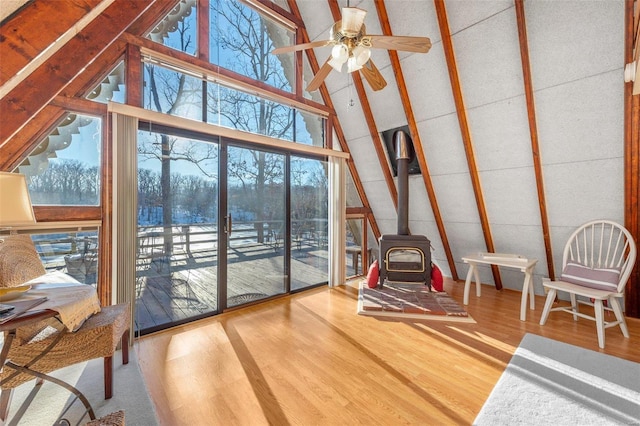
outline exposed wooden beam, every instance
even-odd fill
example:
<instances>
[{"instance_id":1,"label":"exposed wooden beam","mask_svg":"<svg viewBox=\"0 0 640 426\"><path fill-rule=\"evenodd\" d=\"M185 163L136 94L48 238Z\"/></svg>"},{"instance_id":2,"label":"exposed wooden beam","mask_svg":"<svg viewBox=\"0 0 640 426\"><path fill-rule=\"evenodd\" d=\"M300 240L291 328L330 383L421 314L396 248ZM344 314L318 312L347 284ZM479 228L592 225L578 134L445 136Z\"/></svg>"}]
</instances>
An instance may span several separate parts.
<instances>
[{"instance_id":1,"label":"exposed wooden beam","mask_svg":"<svg viewBox=\"0 0 640 426\"><path fill-rule=\"evenodd\" d=\"M387 161L385 152L383 146L368 99L362 81L360 73L355 72L351 73L354 86L358 95L359 99L372 140L372 143L377 155L388 189L397 212L397 190L389 167ZM336 0L328 0L329 5L334 20L337 21L341 19L341 10Z\"/></svg>"},{"instance_id":2,"label":"exposed wooden beam","mask_svg":"<svg viewBox=\"0 0 640 426\"><path fill-rule=\"evenodd\" d=\"M637 245L640 245L640 214L639 210L640 202L640 95L632 95L633 84L625 84L624 93L624 100L625 104L624 115L624 166L625 188L625 227L631 232ZM628 316L640 318L640 255L636 259L636 263L625 289L625 312ZM625 63L630 63L633 57L634 25L639 25L634 22L634 0L626 0L625 5ZM640 10L640 2L636 7Z\"/></svg>"},{"instance_id":3,"label":"exposed wooden beam","mask_svg":"<svg viewBox=\"0 0 640 426\"><path fill-rule=\"evenodd\" d=\"M537 190L542 230L547 262L548 275L551 280L555 279L553 255L548 218L544 182L538 137L536 113L533 84L531 72L526 24L526 20L523 0L515 0L515 10L517 23L525 93L531 142L532 154Z\"/></svg>"},{"instance_id":4,"label":"exposed wooden beam","mask_svg":"<svg viewBox=\"0 0 640 426\"><path fill-rule=\"evenodd\" d=\"M0 27L0 58L2 58L2 67L0 67L0 87L15 76L36 58L73 28L81 19L89 14L93 8L97 7L104 0L67 0L65 1L40 1L32 2L7 22Z\"/></svg>"},{"instance_id":5,"label":"exposed wooden beam","mask_svg":"<svg viewBox=\"0 0 640 426\"><path fill-rule=\"evenodd\" d=\"M145 36L151 32L173 9L177 9L180 2L180 0L155 0L154 4L147 12L143 14L133 23L127 28L127 32L140 36Z\"/></svg>"},{"instance_id":6,"label":"exposed wooden beam","mask_svg":"<svg viewBox=\"0 0 640 426\"><path fill-rule=\"evenodd\" d=\"M451 35L448 23L448 19L445 5L443 0L434 0L435 7L450 79L462 138L465 150L470 177L473 188L480 221L486 245L488 252L495 252L489 221L487 215L483 194L475 159L471 137L466 114L466 108L464 102ZM492 265L492 270L495 286L498 290L502 289L502 285L500 273L497 266Z\"/></svg>"},{"instance_id":7,"label":"exposed wooden beam","mask_svg":"<svg viewBox=\"0 0 640 426\"><path fill-rule=\"evenodd\" d=\"M352 158L347 161L348 167L357 192L363 204L364 208L369 209L366 213L369 223L376 238L380 237L381 233L371 210L367 196ZM334 112L330 118L332 122L332 127L337 136L340 147L343 152L350 153L346 139L340 123L336 115L334 106L329 93L324 83L320 88L321 95L326 106ZM318 72L320 67L318 63L313 50L309 49L306 53L311 67L314 73ZM295 0L287 0L292 13L301 19L300 12ZM301 27L297 29L302 38L302 43L311 42L305 27Z\"/></svg>"},{"instance_id":8,"label":"exposed wooden beam","mask_svg":"<svg viewBox=\"0 0 640 426\"><path fill-rule=\"evenodd\" d=\"M405 80L397 51L393 50L388 50L401 99L417 158L420 168L422 177L442 243L453 280L458 280L458 275L441 214L439 208L420 136L417 126ZM383 35L392 36L392 32L384 0L375 0L375 4L377 11Z\"/></svg>"},{"instance_id":9,"label":"exposed wooden beam","mask_svg":"<svg viewBox=\"0 0 640 426\"><path fill-rule=\"evenodd\" d=\"M114 41L118 38L131 23L147 10L154 0L115 0L110 6L38 68L0 100L0 116L12 118L5 121L0 128L0 146L16 133L33 117L57 95L101 53Z\"/></svg>"},{"instance_id":10,"label":"exposed wooden beam","mask_svg":"<svg viewBox=\"0 0 640 426\"><path fill-rule=\"evenodd\" d=\"M65 109L59 102L56 108L44 108L26 124L23 128L4 144L0 148L0 168L10 170L18 166L31 151L55 126L62 117ZM56 98L83 98L111 71L121 55L125 45L124 43L115 42L97 58L81 73L63 89L57 97L52 99L50 104L54 104ZM92 113L95 103L84 103L88 110L81 109L75 112ZM80 108L80 103L75 105Z\"/></svg>"}]
</instances>

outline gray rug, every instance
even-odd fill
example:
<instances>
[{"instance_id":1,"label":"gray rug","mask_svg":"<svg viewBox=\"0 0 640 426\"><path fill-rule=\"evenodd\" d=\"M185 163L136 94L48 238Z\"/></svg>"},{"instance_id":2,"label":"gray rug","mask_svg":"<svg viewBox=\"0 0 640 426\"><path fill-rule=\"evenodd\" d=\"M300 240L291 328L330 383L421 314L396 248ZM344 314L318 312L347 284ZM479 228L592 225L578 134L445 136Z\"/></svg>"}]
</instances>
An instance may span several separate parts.
<instances>
[{"instance_id":1,"label":"gray rug","mask_svg":"<svg viewBox=\"0 0 640 426\"><path fill-rule=\"evenodd\" d=\"M77 364L57 371L51 375L74 385L87 397L98 417L120 410L125 410L125 418L127 426L151 426L158 425L154 407L150 399L137 362L135 347L129 350L129 364L121 365L121 354L119 350L114 356L114 389L113 398L104 400L103 371L103 358ZM70 404L75 396L58 385L48 382L39 387L34 386L35 380L22 385L14 390L9 415L8 425L33 426L53 425L63 412L64 408ZM90 418L84 415L84 405L77 399L62 417L69 420L71 425L84 425Z\"/></svg>"},{"instance_id":2,"label":"gray rug","mask_svg":"<svg viewBox=\"0 0 640 426\"><path fill-rule=\"evenodd\" d=\"M477 425L640 425L640 364L574 346L535 335L526 334L505 370L474 422Z\"/></svg>"}]
</instances>

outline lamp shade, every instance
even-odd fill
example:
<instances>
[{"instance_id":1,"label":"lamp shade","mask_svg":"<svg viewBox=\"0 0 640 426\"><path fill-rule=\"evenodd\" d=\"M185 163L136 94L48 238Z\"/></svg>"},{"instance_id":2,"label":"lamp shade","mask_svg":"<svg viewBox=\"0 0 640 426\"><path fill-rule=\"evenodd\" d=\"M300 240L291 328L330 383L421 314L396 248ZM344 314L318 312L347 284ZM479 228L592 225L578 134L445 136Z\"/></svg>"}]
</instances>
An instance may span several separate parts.
<instances>
[{"instance_id":1,"label":"lamp shade","mask_svg":"<svg viewBox=\"0 0 640 426\"><path fill-rule=\"evenodd\" d=\"M36 222L32 207L25 177L23 174L4 172L0 172L0 227L10 227L34 224Z\"/></svg>"}]
</instances>

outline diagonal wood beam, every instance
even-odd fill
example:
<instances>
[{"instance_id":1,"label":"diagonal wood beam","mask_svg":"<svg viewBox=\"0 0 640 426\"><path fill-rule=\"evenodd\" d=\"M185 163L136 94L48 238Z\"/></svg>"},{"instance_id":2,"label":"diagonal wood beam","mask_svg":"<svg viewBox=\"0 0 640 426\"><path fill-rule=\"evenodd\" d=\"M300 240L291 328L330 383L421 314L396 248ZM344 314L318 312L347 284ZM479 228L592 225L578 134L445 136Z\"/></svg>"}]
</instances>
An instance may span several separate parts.
<instances>
[{"instance_id":1,"label":"diagonal wood beam","mask_svg":"<svg viewBox=\"0 0 640 426\"><path fill-rule=\"evenodd\" d=\"M544 182L538 137L536 113L533 84L531 73L528 42L524 4L524 0L515 0L515 9L519 40L525 93L530 133L532 153L539 205L542 230L547 262L548 275L551 280L555 280L555 276L552 246L550 236L550 230L547 211Z\"/></svg>"},{"instance_id":2,"label":"diagonal wood beam","mask_svg":"<svg viewBox=\"0 0 640 426\"><path fill-rule=\"evenodd\" d=\"M372 230L376 238L380 237L381 233L371 209L367 196L352 158L350 157L347 163L353 181L363 206L367 211L366 215ZM326 85L322 84L320 88L321 95L326 106L334 112L331 116L332 126L337 136L340 147L343 152L350 153L342 127L339 120L335 114L335 109ZM317 59L313 50L309 49L306 53L313 72L317 73L320 68ZM299 9L295 0L288 0L288 4L291 11L295 16L302 20ZM310 41L306 28L300 26L299 30L302 37L302 42L306 43Z\"/></svg>"},{"instance_id":3,"label":"diagonal wood beam","mask_svg":"<svg viewBox=\"0 0 640 426\"><path fill-rule=\"evenodd\" d=\"M2 67L0 67L0 86L2 86L48 49L54 48L54 44L60 39L67 37L73 33L75 27L86 18L91 19L92 10L103 4L108 3L103 0L68 0L64 1L47 1L31 2L18 14L0 27L0 58L2 58Z\"/></svg>"},{"instance_id":4,"label":"diagonal wood beam","mask_svg":"<svg viewBox=\"0 0 640 426\"><path fill-rule=\"evenodd\" d=\"M383 172L384 177L391 197L395 208L397 212L397 190L389 167L387 161L385 152L383 146L368 99L362 81L361 74L353 71L352 75L354 86L358 95L359 99L376 153ZM327 0L334 20L336 21L341 19L341 10L336 0Z\"/></svg>"},{"instance_id":5,"label":"diagonal wood beam","mask_svg":"<svg viewBox=\"0 0 640 426\"><path fill-rule=\"evenodd\" d=\"M0 117L9 117L0 128L0 147L15 134L35 115L65 88L67 84L83 71L85 67L89 64L125 31L124 30L153 4L155 0L115 0L111 5L57 52L0 100Z\"/></svg>"},{"instance_id":6,"label":"diagonal wood beam","mask_svg":"<svg viewBox=\"0 0 640 426\"><path fill-rule=\"evenodd\" d=\"M450 79L460 128L472 184L479 216L487 250L490 252L495 252L490 226L488 219L477 167L469 128L466 113L466 109L463 98L451 36L444 0L434 0L435 7ZM492 265L492 270L495 286L498 290L502 289L502 285L500 273L497 266Z\"/></svg>"},{"instance_id":7,"label":"diagonal wood beam","mask_svg":"<svg viewBox=\"0 0 640 426\"><path fill-rule=\"evenodd\" d=\"M625 191L625 211L624 216L625 226L633 236L636 244L640 245L640 106L640 95L632 95L633 84L626 84L624 90L624 169ZM640 29L639 19L640 9L640 1L636 0L636 20L634 24L634 0L626 0L625 5L625 63L631 62L633 58L633 52L634 38ZM640 318L640 256L638 256L633 270L625 290L625 314L632 317ZM640 49L640 46L636 45L636 49ZM640 43L637 39L635 43Z\"/></svg>"},{"instance_id":8,"label":"diagonal wood beam","mask_svg":"<svg viewBox=\"0 0 640 426\"><path fill-rule=\"evenodd\" d=\"M420 137L403 73L398 53L394 50L388 51L401 99L416 154L425 187L444 249L446 258L452 275L452 279L457 281L458 277L455 264L442 218L437 201L435 192ZM383 34L391 37L392 33L384 0L374 0Z\"/></svg>"}]
</instances>

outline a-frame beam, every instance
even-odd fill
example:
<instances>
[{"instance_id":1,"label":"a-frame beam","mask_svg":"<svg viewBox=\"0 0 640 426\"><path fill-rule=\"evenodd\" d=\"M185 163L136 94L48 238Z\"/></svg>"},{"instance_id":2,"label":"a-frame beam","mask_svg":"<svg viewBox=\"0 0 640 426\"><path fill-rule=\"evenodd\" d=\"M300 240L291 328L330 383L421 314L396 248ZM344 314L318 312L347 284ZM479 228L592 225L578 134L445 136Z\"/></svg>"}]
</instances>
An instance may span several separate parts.
<instances>
[{"instance_id":1,"label":"a-frame beam","mask_svg":"<svg viewBox=\"0 0 640 426\"><path fill-rule=\"evenodd\" d=\"M434 0L435 7L450 79L462 138L475 197L481 225L486 245L488 252L495 252L490 226L488 219L483 195L475 159L471 137L466 114L466 110L463 98L451 36L445 5L443 0ZM497 266L492 265L492 270L495 286L498 290L502 289L502 284L499 270Z\"/></svg>"},{"instance_id":2,"label":"a-frame beam","mask_svg":"<svg viewBox=\"0 0 640 426\"><path fill-rule=\"evenodd\" d=\"M515 9L518 32L523 75L525 96L526 100L533 161L539 206L542 230L547 262L548 275L551 280L555 279L552 245L550 237L550 231L548 218L544 182L538 137L535 102L533 84L531 73L525 13L523 0L515 0Z\"/></svg>"},{"instance_id":3,"label":"a-frame beam","mask_svg":"<svg viewBox=\"0 0 640 426\"><path fill-rule=\"evenodd\" d=\"M640 245L640 215L639 211L640 199L640 94L632 96L633 83L626 83L624 92L625 112L624 147L625 207L625 227L631 232L637 245ZM625 289L625 312L628 316L640 318L640 255L636 259L636 263ZM636 20L634 25L634 0L626 0L625 5L625 63L631 62L633 58L633 45L636 32L640 26ZM636 8L640 9L640 2L636 0Z\"/></svg>"},{"instance_id":4,"label":"a-frame beam","mask_svg":"<svg viewBox=\"0 0 640 426\"><path fill-rule=\"evenodd\" d=\"M388 50L397 85L407 121L425 187L443 246L450 270L452 275L452 279L458 280L455 264L442 218L437 201L435 192L423 148L409 96L398 54L396 50ZM383 34L391 37L392 33L384 0L374 0Z\"/></svg>"},{"instance_id":5,"label":"a-frame beam","mask_svg":"<svg viewBox=\"0 0 640 426\"><path fill-rule=\"evenodd\" d=\"M0 100L0 116L13 118L6 120L0 128L0 147L15 134L34 116L56 96L89 64L123 33L125 29L153 4L155 0L115 0L104 12L97 17L79 33L32 73Z\"/></svg>"}]
</instances>

